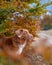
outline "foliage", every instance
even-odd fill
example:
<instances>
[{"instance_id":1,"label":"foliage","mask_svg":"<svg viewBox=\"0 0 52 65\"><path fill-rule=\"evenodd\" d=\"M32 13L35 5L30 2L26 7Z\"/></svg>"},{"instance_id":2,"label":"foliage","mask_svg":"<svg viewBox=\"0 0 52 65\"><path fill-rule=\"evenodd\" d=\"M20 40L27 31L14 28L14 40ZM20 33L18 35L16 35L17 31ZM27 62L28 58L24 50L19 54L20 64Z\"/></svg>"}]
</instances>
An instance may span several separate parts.
<instances>
[{"instance_id":1,"label":"foliage","mask_svg":"<svg viewBox=\"0 0 52 65\"><path fill-rule=\"evenodd\" d=\"M7 8L9 9L4 8L0 8L0 24L2 24L5 20L10 19L11 14L16 11L12 8Z\"/></svg>"},{"instance_id":2,"label":"foliage","mask_svg":"<svg viewBox=\"0 0 52 65\"><path fill-rule=\"evenodd\" d=\"M26 15L29 16L36 16L40 17L40 16L48 11L47 9L46 11L46 6L48 6L52 4L52 1L48 3L43 4L42 6L41 1L42 0L30 0L26 2L24 2L25 0L24 1L20 2L22 1L19 1L17 6L19 9L17 10L20 12L22 12L26 17ZM32 2L30 4L34 3L35 5L35 6L31 8L29 5L29 2ZM24 6L25 4L25 8ZM19 6L20 6L21 7L19 7ZM25 9L25 10L24 11L24 9ZM28 13L28 14L27 15L27 13Z\"/></svg>"},{"instance_id":3,"label":"foliage","mask_svg":"<svg viewBox=\"0 0 52 65\"><path fill-rule=\"evenodd\" d=\"M34 35L35 37L36 35L36 31L34 30L38 30L36 28L36 22L35 21L31 21L30 18L18 17L17 16L17 21L14 22L9 20L10 21L6 21L0 25L0 34L5 34L3 35L9 36L13 35L15 30L22 28L22 29L25 28L23 29L28 29L30 33Z\"/></svg>"},{"instance_id":4,"label":"foliage","mask_svg":"<svg viewBox=\"0 0 52 65\"><path fill-rule=\"evenodd\" d=\"M15 27L18 29L23 28L21 29L25 28L23 29L28 29L30 33L34 35L35 36L36 36L36 32L37 30L36 25L36 21L34 19L33 21L29 18L22 17L18 17L18 19L17 19Z\"/></svg>"},{"instance_id":5,"label":"foliage","mask_svg":"<svg viewBox=\"0 0 52 65\"><path fill-rule=\"evenodd\" d=\"M51 5L52 3L52 1L48 3L42 5L41 2L41 0L40 1L38 0L16 0L18 1L14 0L9 2L7 1L1 1L1 8L7 8L5 9L10 8L11 8L15 9L20 12L26 16L26 15L28 11L28 16L31 16L29 15L34 16L32 15L36 16L40 16L42 14L47 12L46 7L47 6ZM36 6L32 8L28 5L32 3L36 4ZM25 12L24 10L25 8ZM7 5L7 6L6 7L6 5ZM14 5L14 6L13 7L13 5ZM26 13L26 14L25 15L25 13Z\"/></svg>"},{"instance_id":6,"label":"foliage","mask_svg":"<svg viewBox=\"0 0 52 65\"><path fill-rule=\"evenodd\" d=\"M0 64L3 65L16 65L13 61L4 56L0 56Z\"/></svg>"},{"instance_id":7,"label":"foliage","mask_svg":"<svg viewBox=\"0 0 52 65\"><path fill-rule=\"evenodd\" d=\"M32 16L38 16L38 19L41 15L42 14L43 14L48 11L44 8L47 6L51 4L52 4L52 0L50 3L43 4L42 6L41 1L42 0L38 1L40 0L23 0L25 1L21 0L15 0L11 1L5 0L0 0L0 33L7 35L11 36L10 35L14 33L13 31L16 29L18 29L18 27L23 28L27 28L35 37L36 34L35 33L37 29L36 28L36 24L35 26L36 22L35 24L36 20L34 18L34 20L29 18ZM17 11L22 14L23 14L24 18L25 16L24 20L22 16L22 20L20 16L19 19L17 23L18 24L16 24L11 21L10 20L11 17L13 12ZM35 3L37 5L32 8L28 5L32 3ZM15 15L14 14L14 16L15 16ZM19 23L19 21L20 21L20 22ZM28 23L28 21L29 21L29 22ZM35 22L32 22L33 21ZM30 28L30 26L31 26L31 27ZM11 34L9 34L9 33L10 33Z\"/></svg>"},{"instance_id":8,"label":"foliage","mask_svg":"<svg viewBox=\"0 0 52 65\"><path fill-rule=\"evenodd\" d=\"M9 21L5 21L4 23L0 24L0 35L10 36L15 34L14 33L13 31L15 30L11 28L13 27L12 24L14 24Z\"/></svg>"}]
</instances>

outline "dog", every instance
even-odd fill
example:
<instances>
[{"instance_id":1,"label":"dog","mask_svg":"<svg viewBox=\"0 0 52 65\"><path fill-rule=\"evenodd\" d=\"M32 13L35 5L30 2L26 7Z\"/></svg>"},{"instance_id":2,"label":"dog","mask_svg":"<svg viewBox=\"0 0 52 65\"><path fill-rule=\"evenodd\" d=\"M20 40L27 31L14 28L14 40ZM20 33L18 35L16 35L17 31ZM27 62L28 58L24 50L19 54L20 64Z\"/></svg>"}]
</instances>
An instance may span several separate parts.
<instances>
[{"instance_id":1,"label":"dog","mask_svg":"<svg viewBox=\"0 0 52 65\"><path fill-rule=\"evenodd\" d=\"M4 50L9 57L13 59L20 59L24 57L23 51L26 46L30 45L33 40L33 38L34 38L32 34L30 34L28 30L24 29L20 29L15 31L15 36L10 38L5 38L4 41L4 45L3 46Z\"/></svg>"}]
</instances>

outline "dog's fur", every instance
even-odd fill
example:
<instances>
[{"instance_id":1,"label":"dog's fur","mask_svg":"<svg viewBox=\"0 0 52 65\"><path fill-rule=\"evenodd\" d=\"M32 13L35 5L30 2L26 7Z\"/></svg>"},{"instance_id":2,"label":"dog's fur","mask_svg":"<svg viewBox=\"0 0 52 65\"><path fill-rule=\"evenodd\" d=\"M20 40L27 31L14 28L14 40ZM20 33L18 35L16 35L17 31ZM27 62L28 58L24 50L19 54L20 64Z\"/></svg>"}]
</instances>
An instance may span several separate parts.
<instances>
[{"instance_id":1,"label":"dog's fur","mask_svg":"<svg viewBox=\"0 0 52 65\"><path fill-rule=\"evenodd\" d=\"M29 31L25 29L18 29L20 30L16 30L15 33L16 35L12 37L8 38L7 37L2 39L4 40L3 43L3 48L6 53L10 58L14 59L18 59L24 56L23 52L24 48L28 45L30 45L33 40L33 35L29 33Z\"/></svg>"},{"instance_id":2,"label":"dog's fur","mask_svg":"<svg viewBox=\"0 0 52 65\"><path fill-rule=\"evenodd\" d=\"M24 57L23 51L25 51L24 48L26 48L27 45L29 47L30 45L33 49L34 48L35 51L33 52L41 55L43 56L43 57L47 59L51 59L50 63L51 61L52 63L52 36L48 35L43 32L43 33L38 34L39 37L38 38L34 38L33 35L28 32L28 30L24 29L20 29L16 31L15 32L16 35L15 36L10 38L6 38L4 39L3 48L9 57L13 59L20 59ZM27 49L27 51L28 51L28 50Z\"/></svg>"}]
</instances>

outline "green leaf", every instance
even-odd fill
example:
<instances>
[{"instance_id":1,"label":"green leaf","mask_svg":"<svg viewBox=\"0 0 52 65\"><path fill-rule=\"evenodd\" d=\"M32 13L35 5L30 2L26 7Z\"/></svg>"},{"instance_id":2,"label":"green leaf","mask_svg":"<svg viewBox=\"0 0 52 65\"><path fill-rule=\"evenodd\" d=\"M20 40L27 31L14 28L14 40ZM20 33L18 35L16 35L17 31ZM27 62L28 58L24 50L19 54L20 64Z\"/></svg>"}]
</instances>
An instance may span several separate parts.
<instances>
[{"instance_id":1,"label":"green leaf","mask_svg":"<svg viewBox=\"0 0 52 65\"><path fill-rule=\"evenodd\" d=\"M48 2L50 3L46 3L41 6L42 7L44 8L50 5L52 5L52 1Z\"/></svg>"},{"instance_id":2,"label":"green leaf","mask_svg":"<svg viewBox=\"0 0 52 65\"><path fill-rule=\"evenodd\" d=\"M33 3L35 1L33 0L29 0L29 3Z\"/></svg>"}]
</instances>

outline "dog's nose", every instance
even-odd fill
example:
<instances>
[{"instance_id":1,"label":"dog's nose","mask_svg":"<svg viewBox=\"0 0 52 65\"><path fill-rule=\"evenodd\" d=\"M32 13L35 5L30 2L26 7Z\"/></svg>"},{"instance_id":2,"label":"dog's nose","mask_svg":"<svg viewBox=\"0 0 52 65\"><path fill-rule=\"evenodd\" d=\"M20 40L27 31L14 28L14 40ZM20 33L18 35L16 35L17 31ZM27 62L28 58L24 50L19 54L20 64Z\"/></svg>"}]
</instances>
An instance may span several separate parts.
<instances>
[{"instance_id":1,"label":"dog's nose","mask_svg":"<svg viewBox=\"0 0 52 65\"><path fill-rule=\"evenodd\" d=\"M32 40L33 39L33 35L31 34L29 34L29 39Z\"/></svg>"}]
</instances>

